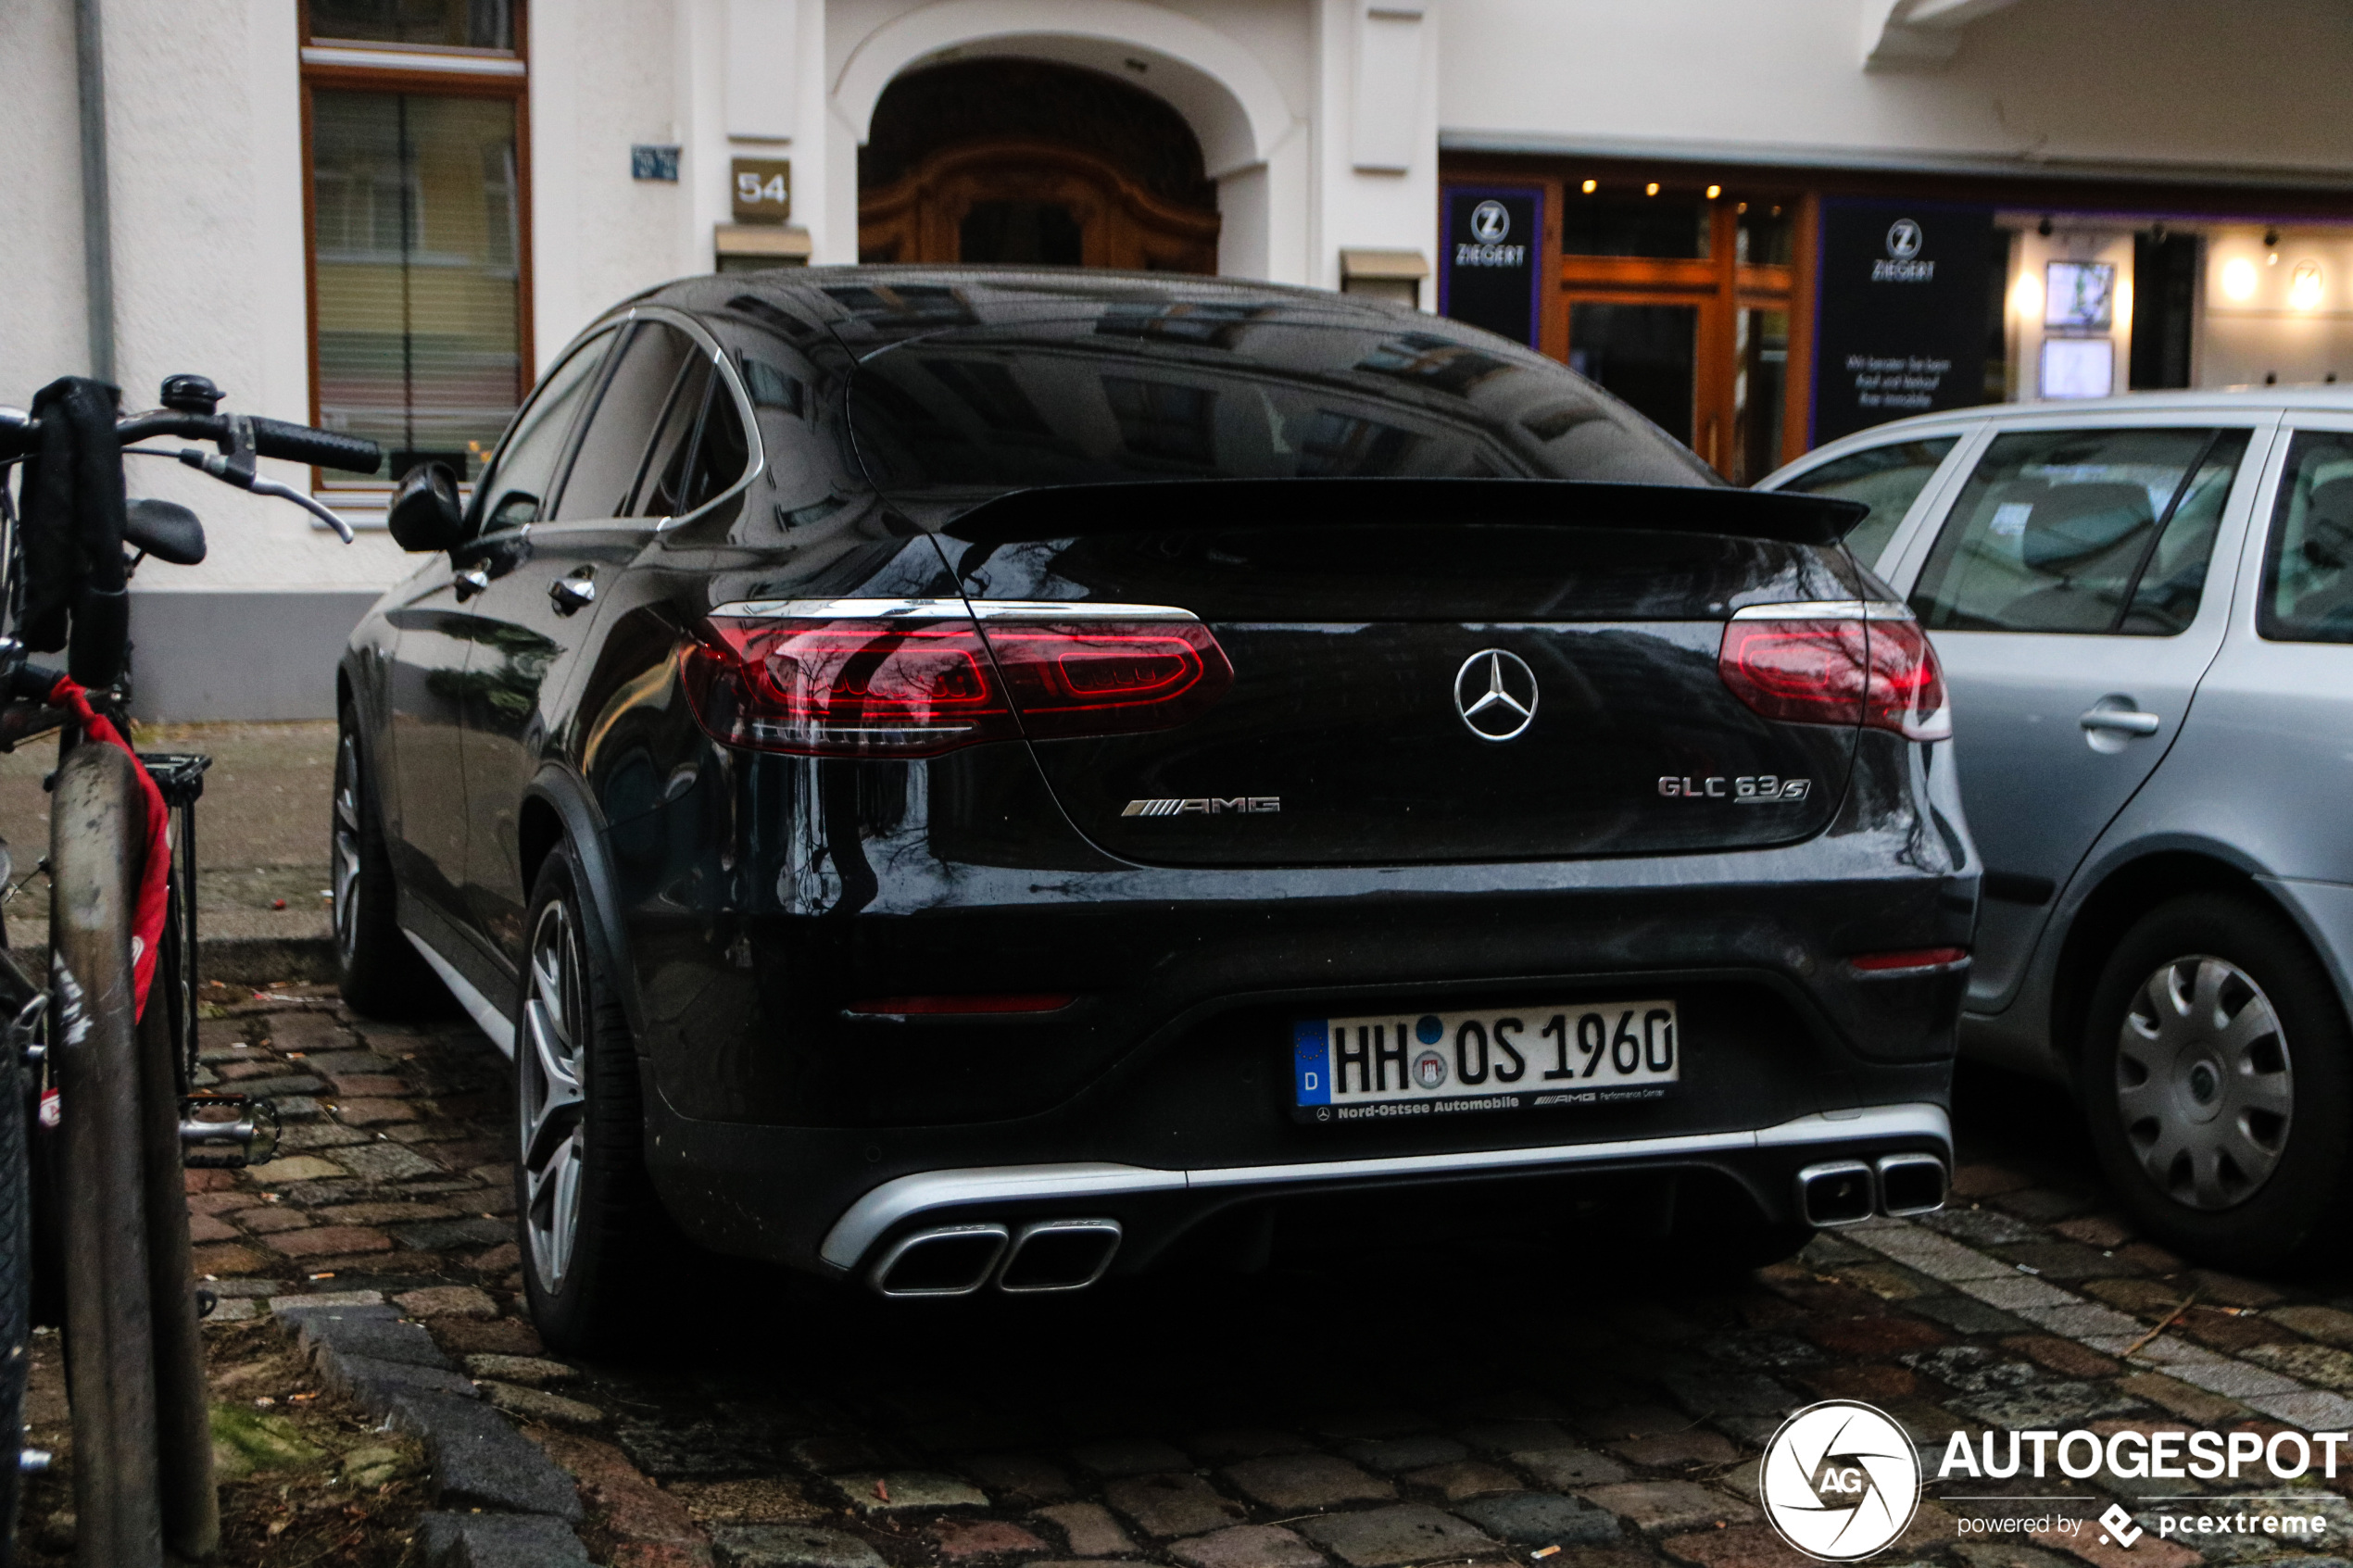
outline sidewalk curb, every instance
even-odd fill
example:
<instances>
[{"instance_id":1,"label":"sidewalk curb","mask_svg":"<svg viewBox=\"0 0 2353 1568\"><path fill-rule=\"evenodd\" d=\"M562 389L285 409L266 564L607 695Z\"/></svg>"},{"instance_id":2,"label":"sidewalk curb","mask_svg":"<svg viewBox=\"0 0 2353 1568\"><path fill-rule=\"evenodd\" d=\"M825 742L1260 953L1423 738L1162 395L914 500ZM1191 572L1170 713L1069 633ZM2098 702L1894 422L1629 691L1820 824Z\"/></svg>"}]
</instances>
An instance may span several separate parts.
<instances>
[{"instance_id":1,"label":"sidewalk curb","mask_svg":"<svg viewBox=\"0 0 2353 1568\"><path fill-rule=\"evenodd\" d=\"M329 1385L346 1393L371 1417L414 1434L426 1450L435 1504L445 1511L422 1518L409 1558L421 1568L518 1568L539 1563L587 1562L588 1558L573 1528L585 1516L573 1478L490 1406L422 1327L382 1300L324 1302L299 1297L278 1297L269 1303L272 1319L292 1335Z\"/></svg>"}]
</instances>

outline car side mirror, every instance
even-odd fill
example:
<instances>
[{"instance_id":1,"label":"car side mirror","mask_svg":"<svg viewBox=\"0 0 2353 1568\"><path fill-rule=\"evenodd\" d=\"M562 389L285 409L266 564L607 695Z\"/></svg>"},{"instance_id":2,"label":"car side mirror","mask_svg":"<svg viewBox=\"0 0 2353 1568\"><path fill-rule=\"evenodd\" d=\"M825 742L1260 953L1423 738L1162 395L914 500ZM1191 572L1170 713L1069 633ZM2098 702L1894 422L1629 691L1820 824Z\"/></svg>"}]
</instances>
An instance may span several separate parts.
<instances>
[{"instance_id":1,"label":"car side mirror","mask_svg":"<svg viewBox=\"0 0 2353 1568\"><path fill-rule=\"evenodd\" d=\"M447 551L463 540L464 510L459 499L457 477L447 464L429 461L413 468L402 477L392 496L387 514L387 524L396 543L407 552Z\"/></svg>"}]
</instances>

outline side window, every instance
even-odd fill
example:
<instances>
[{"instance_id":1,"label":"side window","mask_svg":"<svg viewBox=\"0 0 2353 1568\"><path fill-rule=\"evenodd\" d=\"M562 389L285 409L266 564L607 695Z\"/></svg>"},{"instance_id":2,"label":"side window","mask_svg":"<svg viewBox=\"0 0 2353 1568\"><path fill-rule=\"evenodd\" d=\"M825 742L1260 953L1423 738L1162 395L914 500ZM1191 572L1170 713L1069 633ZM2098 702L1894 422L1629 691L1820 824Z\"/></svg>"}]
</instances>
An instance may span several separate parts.
<instances>
[{"instance_id":1,"label":"side window","mask_svg":"<svg viewBox=\"0 0 2353 1568\"><path fill-rule=\"evenodd\" d=\"M2267 640L2353 644L2353 433L2305 431L2294 436L2266 549L2257 630Z\"/></svg>"},{"instance_id":2,"label":"side window","mask_svg":"<svg viewBox=\"0 0 2353 1568\"><path fill-rule=\"evenodd\" d=\"M687 467L712 380L711 361L698 354L688 360L679 378L648 458L647 472L632 511L634 516L668 517L681 513Z\"/></svg>"},{"instance_id":3,"label":"side window","mask_svg":"<svg viewBox=\"0 0 2353 1568\"><path fill-rule=\"evenodd\" d=\"M490 497L481 513L484 532L494 532L531 522L542 515L542 508L576 413L614 336L609 331L584 344L549 373L519 417L499 450L484 491Z\"/></svg>"},{"instance_id":4,"label":"side window","mask_svg":"<svg viewBox=\"0 0 2353 1568\"><path fill-rule=\"evenodd\" d=\"M1878 559L1908 510L1957 443L1957 435L1894 443L1856 453L1815 468L1779 487L1782 492L1826 496L1859 502L1870 510L1847 534L1844 541L1855 558L1869 568Z\"/></svg>"},{"instance_id":5,"label":"side window","mask_svg":"<svg viewBox=\"0 0 2353 1568\"><path fill-rule=\"evenodd\" d=\"M1926 626L1936 630L2171 635L2186 628L2200 601L2220 513L2248 443L2247 430L2113 428L2008 433L1992 442L1956 502L1915 587L1911 604Z\"/></svg>"},{"instance_id":6,"label":"side window","mask_svg":"<svg viewBox=\"0 0 2353 1568\"><path fill-rule=\"evenodd\" d=\"M724 382L714 381L678 510L682 513L696 509L739 482L749 464L749 445L736 402Z\"/></svg>"},{"instance_id":7,"label":"side window","mask_svg":"<svg viewBox=\"0 0 2353 1568\"><path fill-rule=\"evenodd\" d=\"M696 350L691 339L665 322L641 322L630 336L587 423L554 514L560 521L601 520L623 516L660 417L686 361Z\"/></svg>"}]
</instances>

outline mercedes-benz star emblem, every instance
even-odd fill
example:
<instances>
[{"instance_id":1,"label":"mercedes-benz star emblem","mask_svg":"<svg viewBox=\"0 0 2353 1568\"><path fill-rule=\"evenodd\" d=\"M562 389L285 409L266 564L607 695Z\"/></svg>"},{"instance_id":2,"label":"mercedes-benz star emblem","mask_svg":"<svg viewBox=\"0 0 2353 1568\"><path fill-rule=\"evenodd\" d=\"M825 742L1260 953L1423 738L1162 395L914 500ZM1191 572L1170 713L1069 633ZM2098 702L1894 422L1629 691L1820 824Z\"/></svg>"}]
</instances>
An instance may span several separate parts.
<instances>
[{"instance_id":1,"label":"mercedes-benz star emblem","mask_svg":"<svg viewBox=\"0 0 2353 1568\"><path fill-rule=\"evenodd\" d=\"M1485 200L1476 206L1470 217L1470 229L1475 239L1480 244L1489 245L1498 244L1507 238L1511 228L1509 210L1500 201Z\"/></svg>"},{"instance_id":2,"label":"mercedes-benz star emblem","mask_svg":"<svg viewBox=\"0 0 2353 1568\"><path fill-rule=\"evenodd\" d=\"M1921 248L1924 237L1922 228L1914 219L1898 219L1888 231L1885 241L1889 257L1900 260L1907 260L1916 257Z\"/></svg>"},{"instance_id":3,"label":"mercedes-benz star emblem","mask_svg":"<svg viewBox=\"0 0 2353 1568\"><path fill-rule=\"evenodd\" d=\"M1487 649L1472 655L1459 670L1453 685L1456 707L1467 727L1482 739L1500 742L1516 737L1531 724L1539 701L1538 684L1530 668L1517 656L1501 649Z\"/></svg>"}]
</instances>

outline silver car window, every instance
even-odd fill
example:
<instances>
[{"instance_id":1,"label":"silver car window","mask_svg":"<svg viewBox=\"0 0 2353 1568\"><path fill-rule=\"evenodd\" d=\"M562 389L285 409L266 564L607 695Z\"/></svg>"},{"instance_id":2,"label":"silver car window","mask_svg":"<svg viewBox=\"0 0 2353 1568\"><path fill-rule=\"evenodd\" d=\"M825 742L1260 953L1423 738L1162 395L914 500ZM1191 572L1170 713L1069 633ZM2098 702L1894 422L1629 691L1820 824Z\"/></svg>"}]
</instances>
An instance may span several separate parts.
<instances>
[{"instance_id":1,"label":"silver car window","mask_svg":"<svg viewBox=\"0 0 2353 1568\"><path fill-rule=\"evenodd\" d=\"M2112 427L2012 433L1992 441L1956 502L1914 587L1912 605L1926 625L1936 630L2171 635L2186 628L2200 600L2221 511L2249 441L2246 429Z\"/></svg>"},{"instance_id":2,"label":"silver car window","mask_svg":"<svg viewBox=\"0 0 2353 1568\"><path fill-rule=\"evenodd\" d=\"M1855 558L1868 566L1876 560L1911 507L1959 438L1956 434L1892 443L1848 455L1814 468L1778 487L1783 492L1829 496L1863 503L1870 510L1848 531L1844 540Z\"/></svg>"},{"instance_id":3,"label":"silver car window","mask_svg":"<svg viewBox=\"0 0 2353 1568\"><path fill-rule=\"evenodd\" d=\"M2353 643L2353 433L2304 431L2293 437L2266 551L2257 629L2262 637L2274 641Z\"/></svg>"}]
</instances>

